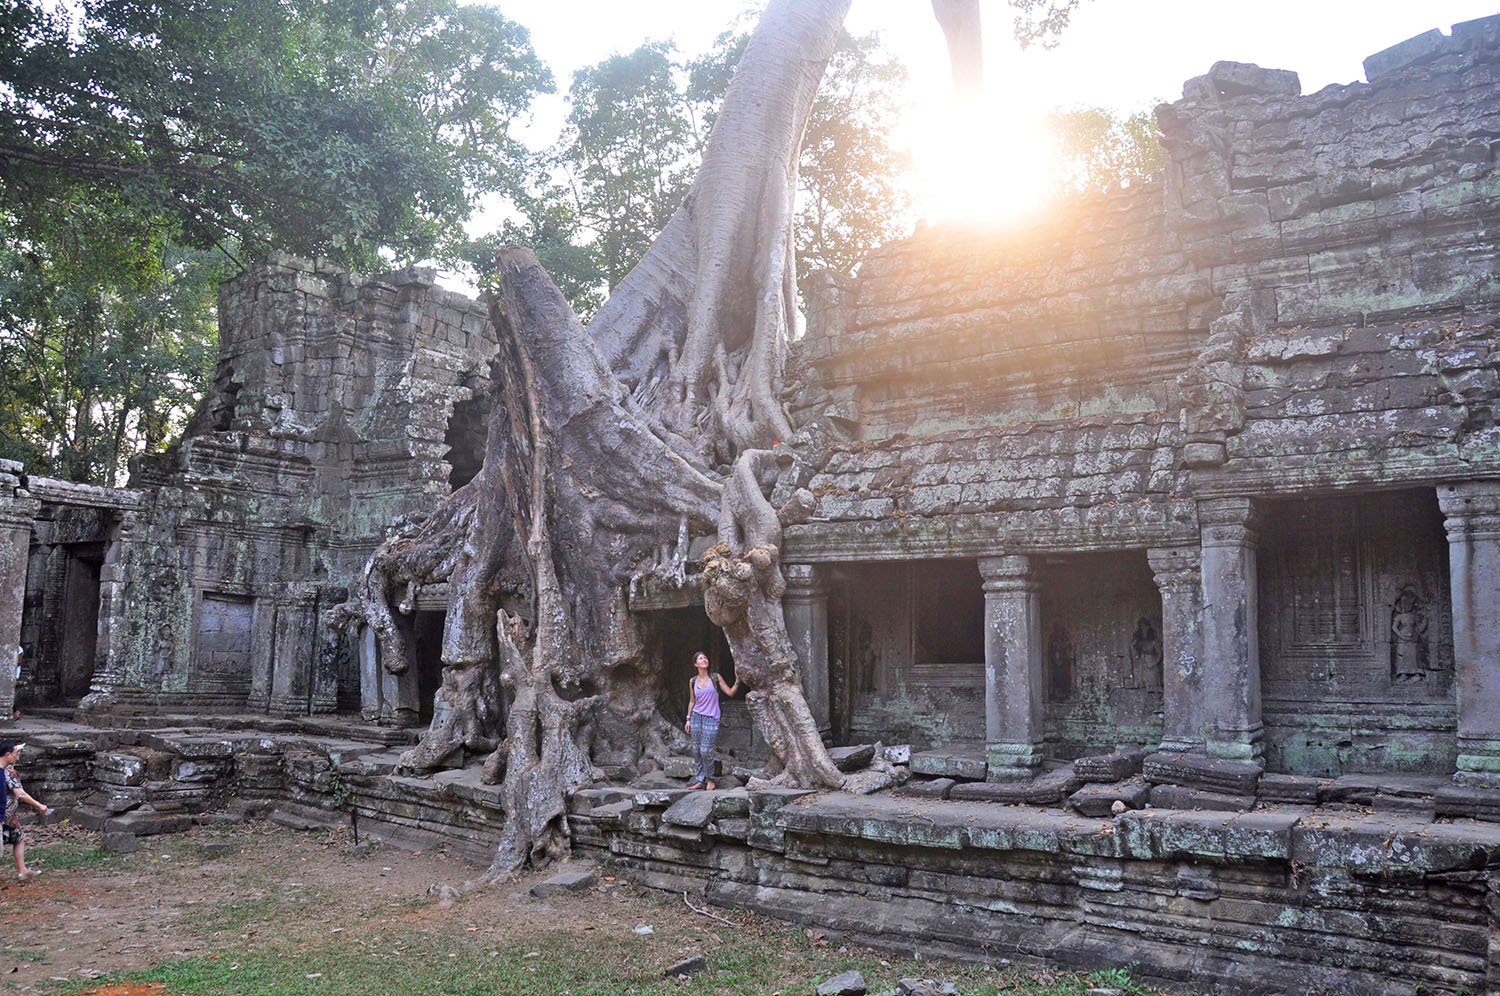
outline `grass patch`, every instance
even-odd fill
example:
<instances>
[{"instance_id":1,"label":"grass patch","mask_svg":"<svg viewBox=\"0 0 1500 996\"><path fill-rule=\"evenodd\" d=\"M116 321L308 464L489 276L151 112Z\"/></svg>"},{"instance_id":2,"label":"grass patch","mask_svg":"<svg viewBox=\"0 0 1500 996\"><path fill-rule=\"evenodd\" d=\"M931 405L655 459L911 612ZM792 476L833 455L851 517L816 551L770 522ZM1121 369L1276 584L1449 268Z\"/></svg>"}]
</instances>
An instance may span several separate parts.
<instances>
[{"instance_id":1,"label":"grass patch","mask_svg":"<svg viewBox=\"0 0 1500 996\"><path fill-rule=\"evenodd\" d=\"M1088 988L1107 981L1134 996L1150 993L1121 969L1090 975L1067 973L1029 973L1015 968L995 969L879 955L864 949L838 950L808 943L797 930L758 927L708 949L690 937L583 935L573 932L540 932L520 943L495 943L461 928L422 929L410 927L380 934L354 935L295 950L268 945L234 947L215 956L173 960L149 970L91 982L162 983L173 996L258 994L352 996L374 992L431 992L454 996L489 996L500 991L510 996L695 996L807 992L821 980L854 967L864 972L872 992L891 987L902 977L929 976L954 981L964 996L1081 996ZM709 968L683 981L662 978L663 967L700 949L708 958ZM57 991L77 993L87 988L69 983Z\"/></svg>"},{"instance_id":2,"label":"grass patch","mask_svg":"<svg viewBox=\"0 0 1500 996\"><path fill-rule=\"evenodd\" d=\"M23 948L16 948L6 945L0 948L0 961L7 960L21 962L42 963L47 960L47 953L42 950Z\"/></svg>"},{"instance_id":3,"label":"grass patch","mask_svg":"<svg viewBox=\"0 0 1500 996\"><path fill-rule=\"evenodd\" d=\"M228 900L197 910L186 928L198 936L212 936L226 934L242 934L253 927L279 922L305 923L316 919L326 895L316 890L283 891L263 897Z\"/></svg>"},{"instance_id":4,"label":"grass patch","mask_svg":"<svg viewBox=\"0 0 1500 996\"><path fill-rule=\"evenodd\" d=\"M75 840L64 840L57 843L27 847L28 864L40 869L73 870L103 868L120 863L126 856L107 851L91 841Z\"/></svg>"}]
</instances>

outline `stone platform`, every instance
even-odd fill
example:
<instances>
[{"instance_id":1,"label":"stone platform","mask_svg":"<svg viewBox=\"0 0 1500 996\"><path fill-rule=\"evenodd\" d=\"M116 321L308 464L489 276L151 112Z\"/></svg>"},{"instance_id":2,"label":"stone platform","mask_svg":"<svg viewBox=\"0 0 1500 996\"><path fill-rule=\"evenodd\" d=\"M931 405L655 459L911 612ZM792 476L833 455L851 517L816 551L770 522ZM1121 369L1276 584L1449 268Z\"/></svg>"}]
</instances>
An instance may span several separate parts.
<instances>
[{"instance_id":1,"label":"stone platform","mask_svg":"<svg viewBox=\"0 0 1500 996\"><path fill-rule=\"evenodd\" d=\"M590 788L574 795L569 817L576 847L643 885L701 894L708 902L836 929L876 944L897 945L969 960L1030 960L1087 969L1132 964L1140 977L1199 990L1209 981L1237 993L1328 992L1500 992L1500 825L1439 814L1449 782L1373 775L1285 782L1288 776L1264 776L1255 808L1248 812L1127 807L1117 815L1080 816L1078 792L1140 801L1148 788L1135 759L1107 757L1081 766L1091 780L1064 798L1072 768L1057 765L1034 782L1058 790L1046 805L1025 804L1026 783L944 782L979 794L967 799L885 793L867 797L780 789L691 792L660 772L637 784ZM104 729L29 717L15 726L13 737L29 744L20 769L29 789L81 825L128 836L178 831L194 824L259 815L296 828L318 828L357 820L361 831L413 847L441 847L482 862L494 855L503 814L497 787L481 784L477 765L418 778L391 774L408 734L325 721L265 722L220 717L211 723L157 717L158 725ZM1266 802L1277 794L1302 798L1307 804Z\"/></svg>"}]
</instances>

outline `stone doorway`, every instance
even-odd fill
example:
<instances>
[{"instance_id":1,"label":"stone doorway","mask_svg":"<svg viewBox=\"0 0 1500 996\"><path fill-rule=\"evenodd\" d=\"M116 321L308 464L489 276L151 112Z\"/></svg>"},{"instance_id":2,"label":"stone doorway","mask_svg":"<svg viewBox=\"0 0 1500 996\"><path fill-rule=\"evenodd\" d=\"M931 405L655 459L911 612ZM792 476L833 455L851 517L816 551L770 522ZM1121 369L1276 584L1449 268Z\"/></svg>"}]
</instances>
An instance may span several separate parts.
<instances>
[{"instance_id":1,"label":"stone doorway","mask_svg":"<svg viewBox=\"0 0 1500 996\"><path fill-rule=\"evenodd\" d=\"M658 711L680 728L685 713L688 682L694 673L692 662L698 651L708 654L711 669L732 684L736 679L733 658L722 630L711 622L700 605L645 611L642 630L645 643L645 661L657 669L656 698ZM722 720L718 743L721 749L743 753L753 745L753 729L742 691L737 699L721 701Z\"/></svg>"},{"instance_id":2,"label":"stone doorway","mask_svg":"<svg viewBox=\"0 0 1500 996\"><path fill-rule=\"evenodd\" d=\"M441 687L442 677L442 649L446 612L422 610L415 613L412 621L413 647L412 664L415 670L418 702L418 718L423 725L429 724L433 718L435 695Z\"/></svg>"},{"instance_id":3,"label":"stone doorway","mask_svg":"<svg viewBox=\"0 0 1500 996\"><path fill-rule=\"evenodd\" d=\"M1443 520L1432 488L1264 502L1258 557L1259 637L1267 769L1302 775L1332 776L1365 772L1451 773L1457 754L1451 601Z\"/></svg>"},{"instance_id":4,"label":"stone doorway","mask_svg":"<svg viewBox=\"0 0 1500 996\"><path fill-rule=\"evenodd\" d=\"M67 544L62 603L62 624L58 657L58 699L61 704L74 704L89 692L96 659L100 602L100 577L104 556L104 543Z\"/></svg>"},{"instance_id":5,"label":"stone doorway","mask_svg":"<svg viewBox=\"0 0 1500 996\"><path fill-rule=\"evenodd\" d=\"M1040 584L1044 719L1047 754L1064 759L1110 751L1121 745L1153 746L1160 742L1162 727L1162 602L1143 549L1037 557L1037 579Z\"/></svg>"},{"instance_id":6,"label":"stone doorway","mask_svg":"<svg viewBox=\"0 0 1500 996\"><path fill-rule=\"evenodd\" d=\"M830 573L829 615L832 716L835 739L846 742L912 743L920 748L966 741L978 743L984 739L984 596L976 559L946 559L908 562L838 564Z\"/></svg>"}]
</instances>

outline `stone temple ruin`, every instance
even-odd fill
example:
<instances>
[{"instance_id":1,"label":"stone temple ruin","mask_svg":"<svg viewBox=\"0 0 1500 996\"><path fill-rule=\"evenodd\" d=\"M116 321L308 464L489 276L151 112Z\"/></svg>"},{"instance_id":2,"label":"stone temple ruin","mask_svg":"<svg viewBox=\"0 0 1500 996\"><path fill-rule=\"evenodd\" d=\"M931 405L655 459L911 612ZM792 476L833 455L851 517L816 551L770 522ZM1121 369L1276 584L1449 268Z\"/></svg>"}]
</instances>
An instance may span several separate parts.
<instances>
[{"instance_id":1,"label":"stone temple ruin","mask_svg":"<svg viewBox=\"0 0 1500 996\"><path fill-rule=\"evenodd\" d=\"M1158 113L1170 162L1159 179L1067 205L1030 231L980 236L937 229L880 250L850 280L820 279L794 360L793 415L825 442L785 472L819 498L814 520L786 531L787 612L809 699L832 744L912 744L904 786L869 798L782 790L685 793L663 774L574 796L573 843L651 885L704 892L709 900L973 958L1043 957L1083 966L1133 961L1150 978L1220 982L1236 991L1500 991L1500 296L1500 16L1418 36L1366 60L1368 81L1303 96L1295 73L1220 62ZM0 645L25 651L20 673L0 668L0 715L20 708L42 793L76 802L75 819L139 833L171 829L231 797L301 822L337 819L352 805L368 824L488 854L499 818L495 793L467 769L420 778L391 774L398 745L429 718L441 668L442 591L419 592L406 619L416 665L400 678L382 672L373 640L331 631L322 612L342 602L385 533L473 477L483 451L488 362L497 345L483 308L416 269L370 279L276 255L223 287L219 371L199 414L171 452L137 462L129 489L87 487L0 470ZM692 588L636 592L632 606L658 622L664 693L695 646L726 657ZM757 749L741 706L728 705L726 746L751 759Z\"/></svg>"}]
</instances>

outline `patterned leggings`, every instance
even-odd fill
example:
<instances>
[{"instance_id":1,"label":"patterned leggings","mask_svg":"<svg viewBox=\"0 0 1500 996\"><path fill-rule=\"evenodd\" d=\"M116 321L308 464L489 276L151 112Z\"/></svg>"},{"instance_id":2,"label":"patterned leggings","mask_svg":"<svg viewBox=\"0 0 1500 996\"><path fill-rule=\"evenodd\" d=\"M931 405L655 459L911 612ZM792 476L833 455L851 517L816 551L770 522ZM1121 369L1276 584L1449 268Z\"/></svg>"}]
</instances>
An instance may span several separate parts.
<instances>
[{"instance_id":1,"label":"patterned leggings","mask_svg":"<svg viewBox=\"0 0 1500 996\"><path fill-rule=\"evenodd\" d=\"M693 712L691 719L691 732L692 754L695 766L695 783L705 784L714 778L714 753L719 725L719 719Z\"/></svg>"}]
</instances>

